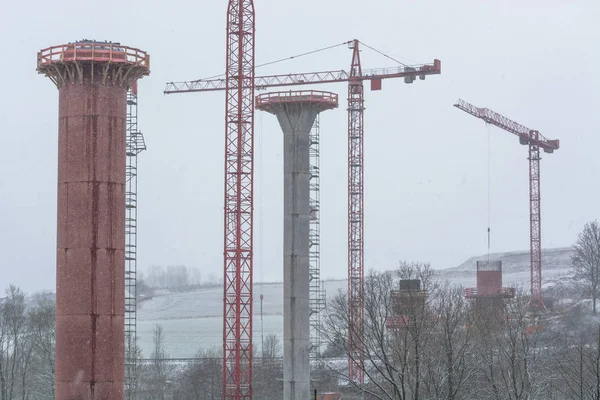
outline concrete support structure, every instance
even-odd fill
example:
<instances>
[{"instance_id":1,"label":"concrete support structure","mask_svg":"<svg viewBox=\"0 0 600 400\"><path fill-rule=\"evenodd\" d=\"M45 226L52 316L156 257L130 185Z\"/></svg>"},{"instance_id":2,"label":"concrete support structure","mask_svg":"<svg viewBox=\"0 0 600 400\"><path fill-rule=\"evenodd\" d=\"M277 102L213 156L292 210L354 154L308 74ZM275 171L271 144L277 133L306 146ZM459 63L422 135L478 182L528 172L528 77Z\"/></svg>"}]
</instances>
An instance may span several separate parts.
<instances>
[{"instance_id":1,"label":"concrete support structure","mask_svg":"<svg viewBox=\"0 0 600 400\"><path fill-rule=\"evenodd\" d=\"M403 279L399 281L399 290L393 290L391 293L391 302L392 306L391 315L386 320L386 325L388 329L399 331L406 329L411 321L414 321L422 316L425 310L426 300L428 296L427 291L421 289L421 279Z\"/></svg>"},{"instance_id":2,"label":"concrete support structure","mask_svg":"<svg viewBox=\"0 0 600 400\"><path fill-rule=\"evenodd\" d=\"M502 262L498 260L488 260L484 261L477 261L476 265L477 269L477 288L468 288L464 290L464 296L469 299L475 299L476 310L483 315L487 316L489 321L491 321L490 317L494 318L498 321L504 320L504 300L514 298L515 294L515 288L502 286Z\"/></svg>"},{"instance_id":3,"label":"concrete support structure","mask_svg":"<svg viewBox=\"0 0 600 400\"><path fill-rule=\"evenodd\" d=\"M124 338L125 156L125 127L127 90L136 79L149 74L149 58L146 53L114 43L86 41L47 48L38 53L37 70L51 79L59 89L58 222L57 231L56 320L56 400L123 400L124 370Z\"/></svg>"},{"instance_id":4,"label":"concrete support structure","mask_svg":"<svg viewBox=\"0 0 600 400\"><path fill-rule=\"evenodd\" d=\"M338 97L334 93L315 91L268 93L257 97L256 108L276 115L284 135L284 309L284 400L305 400L310 398L310 360L309 317L310 313L309 300L309 232L310 212L309 195L310 185L309 158L310 132L317 115L321 112L338 107Z\"/></svg>"}]
</instances>

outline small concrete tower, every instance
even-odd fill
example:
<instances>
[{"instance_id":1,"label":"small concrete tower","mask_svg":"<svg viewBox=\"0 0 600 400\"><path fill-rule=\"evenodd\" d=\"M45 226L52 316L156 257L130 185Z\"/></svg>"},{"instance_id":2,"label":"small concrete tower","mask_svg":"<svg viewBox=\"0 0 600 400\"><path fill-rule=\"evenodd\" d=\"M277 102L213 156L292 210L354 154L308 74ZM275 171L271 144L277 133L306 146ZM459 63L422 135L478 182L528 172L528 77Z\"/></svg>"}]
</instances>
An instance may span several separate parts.
<instances>
[{"instance_id":1,"label":"small concrete tower","mask_svg":"<svg viewBox=\"0 0 600 400\"><path fill-rule=\"evenodd\" d=\"M466 298L475 300L475 305L478 312L489 317L493 317L499 320L503 320L504 304L504 300L514 298L515 294L515 288L507 287L503 287L502 274L502 262L499 260L482 260L476 262L477 274L477 288L467 288L464 293Z\"/></svg>"}]
</instances>

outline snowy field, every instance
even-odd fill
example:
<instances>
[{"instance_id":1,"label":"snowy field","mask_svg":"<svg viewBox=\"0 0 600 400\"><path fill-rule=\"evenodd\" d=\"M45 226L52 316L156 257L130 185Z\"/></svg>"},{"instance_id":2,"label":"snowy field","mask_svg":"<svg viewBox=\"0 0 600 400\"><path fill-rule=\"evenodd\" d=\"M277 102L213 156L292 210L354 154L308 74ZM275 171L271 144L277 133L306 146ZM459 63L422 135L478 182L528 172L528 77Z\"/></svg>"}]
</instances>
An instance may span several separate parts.
<instances>
[{"instance_id":1,"label":"snowy field","mask_svg":"<svg viewBox=\"0 0 600 400\"><path fill-rule=\"evenodd\" d=\"M223 288L209 288L191 292L179 293L161 293L141 303L138 310L138 334L144 357L149 357L152 351L153 331L157 324L162 324L165 337L165 346L170 358L183 358L192 357L201 349L222 347L222 306ZM280 282L267 284L256 284L254 288L254 344L260 350L260 335L275 334L281 338L283 327L283 286ZM491 260L502 260L504 286L517 286L529 287L529 252L514 252L489 255ZM543 254L543 277L545 289L565 278L569 277L569 260L571 256L570 248L545 250ZM437 278L468 287L476 286L475 265L477 260L488 259L486 255L472 258L455 268L436 271ZM325 287L328 298L334 295L340 290L347 290L347 280L326 281ZM260 315L260 293L264 296L262 325Z\"/></svg>"},{"instance_id":2,"label":"snowy field","mask_svg":"<svg viewBox=\"0 0 600 400\"><path fill-rule=\"evenodd\" d=\"M149 357L153 347L153 331L157 324L162 324L167 352L171 358L181 358L192 357L201 349L222 347L223 314L223 289L219 287L183 293L166 293L157 295L152 298L141 303L138 309L138 334L144 357ZM283 284L254 284L254 317L253 326L254 344L260 350L261 327L264 335L275 334L281 338L283 334ZM326 282L326 293L330 296L347 287L347 282L343 280ZM260 310L260 293L263 294L263 317L261 325Z\"/></svg>"}]
</instances>

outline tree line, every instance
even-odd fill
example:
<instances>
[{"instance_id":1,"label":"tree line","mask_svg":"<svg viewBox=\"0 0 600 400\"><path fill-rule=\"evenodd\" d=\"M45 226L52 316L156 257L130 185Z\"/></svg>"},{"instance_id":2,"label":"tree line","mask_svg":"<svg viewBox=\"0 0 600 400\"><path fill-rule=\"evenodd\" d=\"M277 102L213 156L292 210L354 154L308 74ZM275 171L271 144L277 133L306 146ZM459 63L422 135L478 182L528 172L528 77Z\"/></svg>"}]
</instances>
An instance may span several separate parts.
<instances>
[{"instance_id":1,"label":"tree line","mask_svg":"<svg viewBox=\"0 0 600 400\"><path fill-rule=\"evenodd\" d=\"M462 286L437 281L429 264L402 262L394 272L370 271L365 277L364 300L364 336L359 348L364 360L365 383L349 381L347 358L358 354L348 348L346 339L354 328L349 324L346 292L341 291L330 297L322 318L321 335L325 343L320 358L311 361L312 387L319 392L340 391L346 400L358 399L399 400L434 400L491 399L495 400L576 399L600 400L600 319L596 318L596 302L600 295L600 226L594 221L587 224L573 247L572 270L575 276L574 291L589 298L590 312L578 305L560 309L556 312L534 313L529 310L527 293L517 288L514 298L505 299L502 306L465 300ZM0 300L0 400L54 400L55 363L55 301L53 293L41 293L28 296L12 284ZM165 349L165 336L161 325L154 330L154 347L151 354L144 355L134 346L129 356L136 361L134 385L126 388L126 398L142 400L212 400L222 398L222 349L201 350L190 360L172 360ZM280 343L276 336L266 336L263 348L254 352L253 375L253 397L263 400L281 400L283 374ZM419 290L406 292L399 306L400 282L419 281ZM186 282L182 277L174 282Z\"/></svg>"},{"instance_id":2,"label":"tree line","mask_svg":"<svg viewBox=\"0 0 600 400\"><path fill-rule=\"evenodd\" d=\"M0 301L0 400L54 400L55 362L55 303L54 296L49 293L41 293L31 296L27 296L16 286L10 285L5 292L5 296Z\"/></svg>"},{"instance_id":3,"label":"tree line","mask_svg":"<svg viewBox=\"0 0 600 400\"><path fill-rule=\"evenodd\" d=\"M157 265L151 265L145 273L140 271L137 284L143 288L156 289L168 289L173 290L197 287L218 285L222 283L222 278L217 277L213 272L204 277L199 269L194 267L190 267L183 265L173 265L165 267Z\"/></svg>"},{"instance_id":4,"label":"tree line","mask_svg":"<svg viewBox=\"0 0 600 400\"><path fill-rule=\"evenodd\" d=\"M395 272L369 272L365 278L364 307L364 340L359 347L364 359L365 383L349 381L347 359L357 353L348 349L346 339L353 328L349 324L346 292L342 291L329 298L321 329L326 345L320 358L311 363L312 386L319 392L339 391L344 399L427 400L491 399L495 400L574 399L600 399L600 322L586 313L565 308L558 312L534 313L530 311L528 293L516 288L514 298L504 300L502 306L492 302L477 303L464 297L464 289L460 286L438 281L429 265L418 263L402 263ZM165 351L163 330L158 326L155 331L154 350L141 369L142 384L137 398L152 400L182 399L189 400L219 399L222 395L221 350L206 350L198 353L194 359L183 362L172 362ZM266 338L264 352L255 351L253 389L254 397L266 400L281 400L283 374L280 343L275 336ZM399 315L397 295L401 281L420 282L419 290L407 292Z\"/></svg>"},{"instance_id":5,"label":"tree line","mask_svg":"<svg viewBox=\"0 0 600 400\"><path fill-rule=\"evenodd\" d=\"M435 280L433 271L428 264L402 262L396 271L383 273L372 271L365 277L364 306L364 335L358 335L358 328L349 324L346 292L340 292L329 301L323 319L322 336L329 345L324 354L351 357L356 355L356 349L351 352L345 339L355 329L356 337L365 337L358 349L364 359L365 383L349 381L346 366L339 367L330 361L325 361L337 375L346 399L416 400L445 399L449 400L468 399L521 400L546 399L600 399L600 321L594 317L600 271L600 231L597 221L587 224L574 247L571 267L577 279L570 296L584 290L592 301L592 316L570 300L553 312L531 311L528 293L516 287L515 296L499 302L488 299L477 301L466 299L461 286ZM398 295L401 281L420 281L419 290L405 291L399 308Z\"/></svg>"},{"instance_id":6,"label":"tree line","mask_svg":"<svg viewBox=\"0 0 600 400\"><path fill-rule=\"evenodd\" d=\"M385 273L372 271L366 275L364 298L364 342L359 346L364 356L365 383L349 382L347 375L347 358L350 354L346 339L349 329L346 292L340 292L330 298L323 317L322 336L326 344L321 358L312 362L313 387L320 392L341 391L346 399L426 400L437 399L516 399L600 399L600 322L584 312L577 313L533 315L529 312L527 294L517 289L515 299L506 300L503 313L483 312L463 297L463 289L459 286L437 281L428 265L402 263L398 271ZM52 294L27 296L18 288L10 286L0 304L0 400L54 399L55 303ZM126 390L126 399L153 400L213 400L222 398L222 355L220 349L201 350L191 360L172 360L165 349L165 335L160 325L154 331L154 349L147 356L135 351L137 363L135 384ZM266 336L264 350L255 349L253 390L255 398L281 400L283 374L280 343L276 336ZM422 291L428 294L404 306L403 317L398 319L393 293L399 290L399 279L420 279Z\"/></svg>"}]
</instances>

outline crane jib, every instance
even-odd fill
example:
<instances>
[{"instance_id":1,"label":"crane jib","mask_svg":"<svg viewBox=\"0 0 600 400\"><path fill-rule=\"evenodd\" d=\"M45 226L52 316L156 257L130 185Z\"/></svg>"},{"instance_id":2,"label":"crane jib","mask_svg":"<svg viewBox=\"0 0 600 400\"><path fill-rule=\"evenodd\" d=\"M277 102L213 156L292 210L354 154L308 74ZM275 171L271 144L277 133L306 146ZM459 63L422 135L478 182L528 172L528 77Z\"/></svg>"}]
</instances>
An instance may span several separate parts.
<instances>
[{"instance_id":1,"label":"crane jib","mask_svg":"<svg viewBox=\"0 0 600 400\"><path fill-rule=\"evenodd\" d=\"M300 73L277 75L257 76L254 80L254 87L258 90L263 90L268 88L305 85L310 84L323 84L345 82L350 81L350 73L343 70L336 70L307 73ZM383 68L363 70L361 77L354 77L361 80L380 81L378 80L397 78L405 78L405 83L411 83L417 77L422 80L428 75L434 75L441 74L441 60L435 59L433 63L413 66L404 66L389 68ZM168 82L164 94L170 94L195 92L222 91L226 89L226 79L222 78L212 79L179 82ZM409 82L406 78L411 78Z\"/></svg>"}]
</instances>

